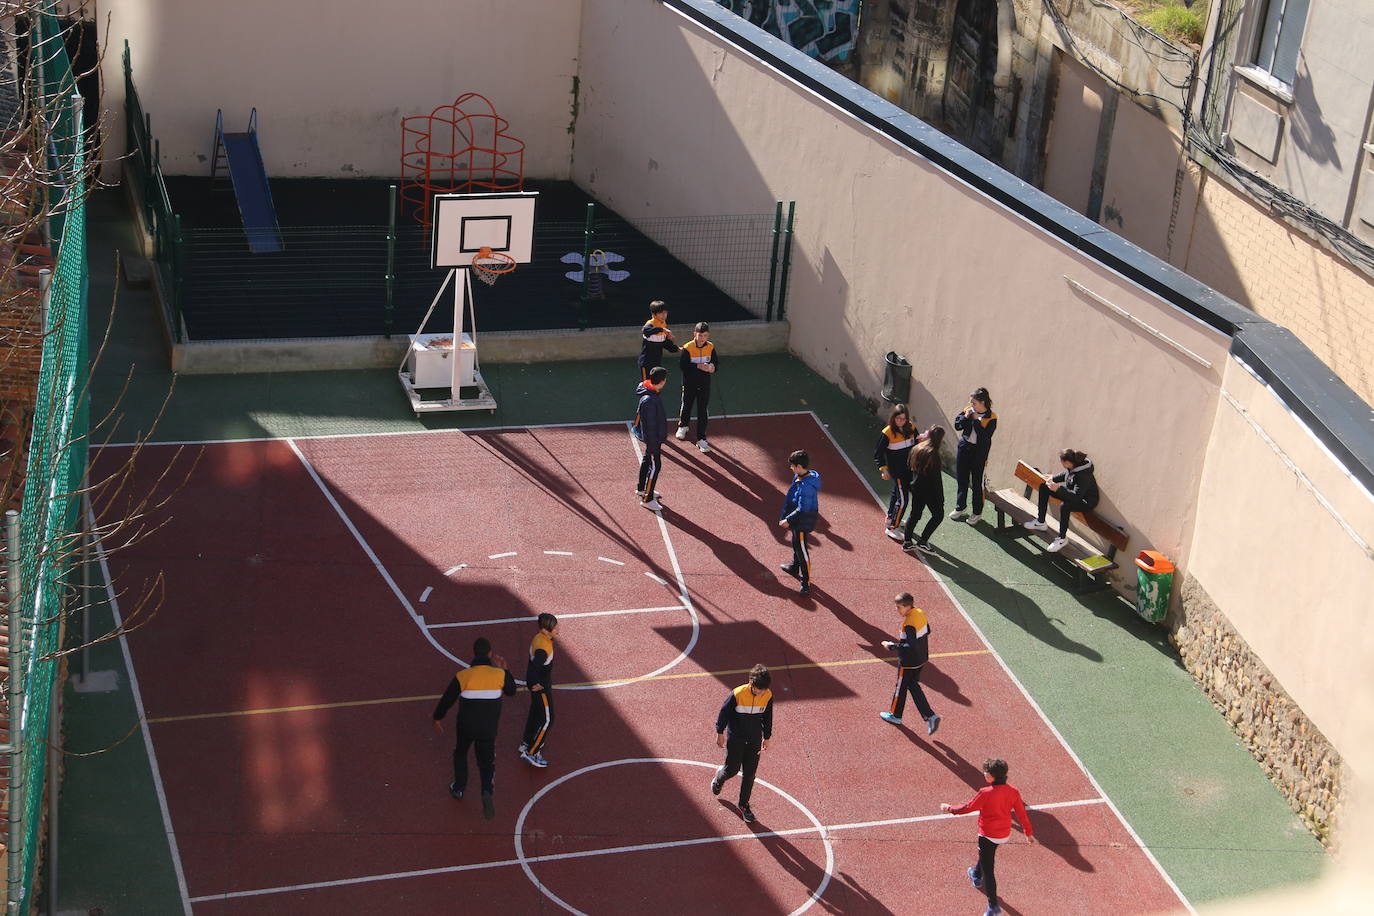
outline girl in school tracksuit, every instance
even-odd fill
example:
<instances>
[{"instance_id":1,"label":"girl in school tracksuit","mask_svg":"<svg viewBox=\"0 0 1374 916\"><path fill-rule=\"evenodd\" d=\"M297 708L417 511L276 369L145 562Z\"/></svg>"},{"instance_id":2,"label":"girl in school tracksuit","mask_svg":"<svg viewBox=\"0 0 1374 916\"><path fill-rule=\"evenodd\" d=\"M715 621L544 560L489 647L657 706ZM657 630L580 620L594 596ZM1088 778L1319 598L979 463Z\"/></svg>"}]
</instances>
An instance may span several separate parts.
<instances>
[{"instance_id":1,"label":"girl in school tracksuit","mask_svg":"<svg viewBox=\"0 0 1374 916\"><path fill-rule=\"evenodd\" d=\"M909 462L911 474L911 507L904 533L903 550L918 549L927 553L933 553L934 549L929 542L930 537L943 520L944 508L944 495L940 454L940 449L945 433L943 427L935 426L921 434L919 443L911 452ZM930 511L930 517L918 538L913 539L913 532L923 510Z\"/></svg>"},{"instance_id":2,"label":"girl in school tracksuit","mask_svg":"<svg viewBox=\"0 0 1374 916\"><path fill-rule=\"evenodd\" d=\"M1084 452L1066 448L1059 455L1063 471L1046 479L1038 490L1039 501L1037 519L1025 523L1025 527L1034 530L1047 530L1045 521L1050 500L1055 499L1061 501L1058 535L1046 548L1051 552L1057 552L1067 545L1067 532L1072 512L1091 511L1098 503L1101 494L1095 480L1093 464Z\"/></svg>"},{"instance_id":3,"label":"girl in school tracksuit","mask_svg":"<svg viewBox=\"0 0 1374 916\"><path fill-rule=\"evenodd\" d=\"M908 460L916 440L916 431L906 404L897 403L891 410L888 421L877 441L874 452L874 459L884 480L890 480L892 485L887 514L886 534L892 539L901 540L899 528L910 497L911 478Z\"/></svg>"},{"instance_id":4,"label":"girl in school tracksuit","mask_svg":"<svg viewBox=\"0 0 1374 916\"><path fill-rule=\"evenodd\" d=\"M976 524L981 517L984 496L983 491L984 473L993 435L997 426L997 416L992 410L992 403L986 387L979 387L970 396L969 405L953 417L953 427L960 435L956 453L956 476L957 486L956 507L949 517L954 520L965 520L970 524ZM972 514L967 511L969 489L972 489Z\"/></svg>"}]
</instances>

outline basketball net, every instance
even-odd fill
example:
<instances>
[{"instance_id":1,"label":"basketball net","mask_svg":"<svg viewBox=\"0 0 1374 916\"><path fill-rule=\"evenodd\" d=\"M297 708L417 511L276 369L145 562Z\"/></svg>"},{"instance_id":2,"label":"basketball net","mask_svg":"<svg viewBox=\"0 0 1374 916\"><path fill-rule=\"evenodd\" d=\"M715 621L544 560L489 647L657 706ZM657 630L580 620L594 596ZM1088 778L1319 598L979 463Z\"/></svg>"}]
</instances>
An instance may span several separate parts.
<instances>
[{"instance_id":1,"label":"basketball net","mask_svg":"<svg viewBox=\"0 0 1374 916\"><path fill-rule=\"evenodd\" d=\"M516 266L515 259L503 252L496 252L484 246L472 260L472 271L483 283L493 286L497 278L514 270Z\"/></svg>"}]
</instances>

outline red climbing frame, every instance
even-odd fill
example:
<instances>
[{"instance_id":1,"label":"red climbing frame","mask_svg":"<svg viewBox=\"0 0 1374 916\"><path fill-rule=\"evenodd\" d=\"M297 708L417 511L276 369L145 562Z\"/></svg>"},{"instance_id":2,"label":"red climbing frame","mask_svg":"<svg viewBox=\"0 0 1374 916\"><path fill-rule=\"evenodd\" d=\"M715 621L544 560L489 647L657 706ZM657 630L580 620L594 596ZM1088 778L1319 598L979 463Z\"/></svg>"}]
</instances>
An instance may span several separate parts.
<instances>
[{"instance_id":1,"label":"red climbing frame","mask_svg":"<svg viewBox=\"0 0 1374 916\"><path fill-rule=\"evenodd\" d=\"M498 116L491 102L479 93L465 93L449 104L439 106L427 115L412 116L402 119L401 192L402 209L427 228L431 224L433 194L522 191L524 143L508 134L509 122Z\"/></svg>"}]
</instances>

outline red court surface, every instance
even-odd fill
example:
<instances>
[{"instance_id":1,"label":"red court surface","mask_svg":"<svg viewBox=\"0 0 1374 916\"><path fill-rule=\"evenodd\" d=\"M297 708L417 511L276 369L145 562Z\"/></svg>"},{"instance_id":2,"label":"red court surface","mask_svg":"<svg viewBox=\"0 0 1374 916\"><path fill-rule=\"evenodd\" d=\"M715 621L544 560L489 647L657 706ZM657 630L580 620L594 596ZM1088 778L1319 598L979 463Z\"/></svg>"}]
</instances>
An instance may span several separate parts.
<instances>
[{"instance_id":1,"label":"red court surface","mask_svg":"<svg viewBox=\"0 0 1374 916\"><path fill-rule=\"evenodd\" d=\"M667 507L660 517L636 505L636 446L622 424L205 444L165 528L110 558L117 588L131 590L163 571L168 601L153 624L127 637L186 886L187 911L210 914L454 913L485 905L512 913L978 913L984 902L963 875L976 856L974 819L940 816L938 803L968 800L987 756L1006 756L1043 845L1015 837L998 855L999 885L1007 914L1150 913L1179 906L1179 895L925 566L884 537L881 508L812 414L733 417L715 433L711 455L670 440L660 485ZM442 736L429 727L432 706L479 634L488 637L521 677L536 613L559 613L555 724L540 771L515 756L529 695L506 700L498 755L496 820L481 818L474 766L467 801L450 799L452 715ZM775 729L752 799L758 822L743 824L734 805L737 779L716 799L707 785L721 759L712 724L722 700L756 661L774 667ZM932 619L931 660L922 680L944 724L932 739L911 707L904 729L881 722L896 671L880 641L897 633L891 595L910 590ZM814 595L804 599L777 566L791 554L776 521L787 481L786 454L806 447L823 477L822 523L813 540ZM153 446L140 457L138 474L151 478L165 469L171 448Z\"/></svg>"}]
</instances>

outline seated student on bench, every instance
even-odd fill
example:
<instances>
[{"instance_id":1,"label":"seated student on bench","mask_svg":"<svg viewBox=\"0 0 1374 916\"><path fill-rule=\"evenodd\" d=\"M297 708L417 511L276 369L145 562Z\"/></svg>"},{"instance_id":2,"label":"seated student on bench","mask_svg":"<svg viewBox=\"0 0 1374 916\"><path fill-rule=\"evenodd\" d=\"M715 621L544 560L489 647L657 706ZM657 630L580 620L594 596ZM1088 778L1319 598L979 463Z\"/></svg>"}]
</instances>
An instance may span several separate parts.
<instances>
[{"instance_id":1,"label":"seated student on bench","mask_svg":"<svg viewBox=\"0 0 1374 916\"><path fill-rule=\"evenodd\" d=\"M1038 490L1039 501L1037 519L1025 523L1025 528L1045 531L1048 527L1045 520L1051 499L1060 500L1058 537L1051 542L1047 549L1051 552L1058 552L1067 545L1067 532L1072 512L1091 511L1098 503L1100 495L1094 475L1093 464L1085 453L1072 449L1065 449L1058 454L1064 471L1052 476L1042 475L1044 479Z\"/></svg>"}]
</instances>

